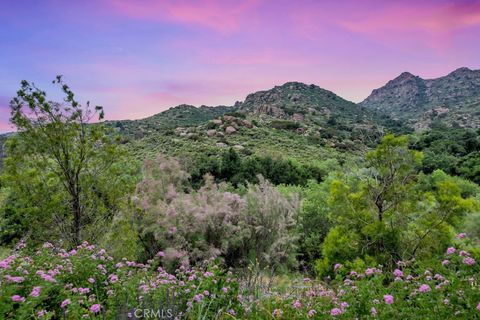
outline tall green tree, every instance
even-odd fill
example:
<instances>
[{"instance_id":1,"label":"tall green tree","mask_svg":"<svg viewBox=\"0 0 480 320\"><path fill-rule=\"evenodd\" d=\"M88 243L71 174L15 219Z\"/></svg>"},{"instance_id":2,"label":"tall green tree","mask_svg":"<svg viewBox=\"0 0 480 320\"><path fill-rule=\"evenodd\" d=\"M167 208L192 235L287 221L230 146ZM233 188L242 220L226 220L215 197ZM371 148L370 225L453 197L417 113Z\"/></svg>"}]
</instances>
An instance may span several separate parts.
<instances>
[{"instance_id":1,"label":"tall green tree","mask_svg":"<svg viewBox=\"0 0 480 320\"><path fill-rule=\"evenodd\" d=\"M111 219L117 210L122 198L134 185L130 173L131 169L113 134L108 133L102 124L89 124L95 120L102 120L104 115L102 107L91 108L88 102L84 108L78 101L68 85L59 76L52 82L60 86L65 98L61 103L48 101L46 92L38 88L32 83L22 81L20 90L11 102L11 122L17 127L17 134L7 143L7 155L2 180L10 194L4 209L4 221L13 218L20 225L20 229L31 237L40 240L60 239L73 244L78 244L87 239L92 240L101 234L98 229Z\"/></svg>"},{"instance_id":2,"label":"tall green tree","mask_svg":"<svg viewBox=\"0 0 480 320\"><path fill-rule=\"evenodd\" d=\"M334 227L330 229L321 248L322 259L317 261L317 270L322 274L330 273L334 263L357 263L361 260L370 264L378 263L391 268L396 267L396 262L420 258L429 258L433 255L443 252L445 246L451 239L454 228L458 226L465 215L478 209L478 203L474 198L474 184L467 183L459 178L451 177L439 170L427 175L420 172L422 153L409 149L406 137L397 137L387 134L375 150L371 151L366 158L366 167L348 174L339 174L326 180L327 191L323 201L325 207L320 213L324 216L328 217Z\"/></svg>"}]
</instances>

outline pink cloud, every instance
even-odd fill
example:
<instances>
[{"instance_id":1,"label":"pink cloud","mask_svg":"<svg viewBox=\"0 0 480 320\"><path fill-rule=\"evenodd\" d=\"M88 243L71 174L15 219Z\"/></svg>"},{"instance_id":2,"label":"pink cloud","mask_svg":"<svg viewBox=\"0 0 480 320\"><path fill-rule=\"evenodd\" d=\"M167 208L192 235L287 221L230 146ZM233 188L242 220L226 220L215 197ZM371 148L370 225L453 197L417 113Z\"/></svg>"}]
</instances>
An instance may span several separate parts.
<instances>
[{"instance_id":1,"label":"pink cloud","mask_svg":"<svg viewBox=\"0 0 480 320\"><path fill-rule=\"evenodd\" d=\"M230 33L239 29L241 19L258 4L258 0L235 1L198 0L200 1L171 0L157 1L150 0L136 1L110 0L111 5L119 14L138 19L143 19L155 21L162 21L191 24L209 28L222 33Z\"/></svg>"},{"instance_id":2,"label":"pink cloud","mask_svg":"<svg viewBox=\"0 0 480 320\"><path fill-rule=\"evenodd\" d=\"M475 2L459 1L455 3L418 2L416 5L409 6L402 3L391 3L376 10L368 11L357 11L337 21L338 25L356 33L364 34L380 40L385 43L398 41L405 44L406 43L425 44L435 49L447 49L451 44L452 39L456 31L464 28L480 26L480 2Z\"/></svg>"}]
</instances>

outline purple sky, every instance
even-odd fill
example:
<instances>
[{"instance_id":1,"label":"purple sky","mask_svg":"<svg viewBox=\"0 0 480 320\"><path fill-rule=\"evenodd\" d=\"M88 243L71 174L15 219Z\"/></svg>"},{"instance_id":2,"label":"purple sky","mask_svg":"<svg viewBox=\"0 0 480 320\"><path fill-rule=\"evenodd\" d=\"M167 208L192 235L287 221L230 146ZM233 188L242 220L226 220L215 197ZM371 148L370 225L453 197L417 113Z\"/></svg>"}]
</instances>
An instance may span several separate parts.
<instances>
[{"instance_id":1,"label":"purple sky","mask_svg":"<svg viewBox=\"0 0 480 320\"><path fill-rule=\"evenodd\" d=\"M15 94L22 79L30 80L51 93L50 81L60 73L83 100L104 106L108 119L142 118L182 103L201 105L233 104L237 100L243 100L246 94L291 81L314 83L355 102L363 100L371 91L406 70L426 78L442 76L459 67L480 68L480 1L442 0L398 1L258 0L137 1L49 0L0 0L0 132L10 131L8 102Z\"/></svg>"}]
</instances>

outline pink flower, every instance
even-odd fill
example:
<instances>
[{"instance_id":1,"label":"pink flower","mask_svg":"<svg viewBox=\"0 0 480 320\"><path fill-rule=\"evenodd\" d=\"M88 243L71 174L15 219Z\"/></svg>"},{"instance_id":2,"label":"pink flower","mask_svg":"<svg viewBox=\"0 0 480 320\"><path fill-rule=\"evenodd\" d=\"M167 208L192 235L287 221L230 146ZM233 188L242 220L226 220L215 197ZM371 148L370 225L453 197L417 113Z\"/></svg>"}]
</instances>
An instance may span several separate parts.
<instances>
[{"instance_id":1,"label":"pink flower","mask_svg":"<svg viewBox=\"0 0 480 320\"><path fill-rule=\"evenodd\" d=\"M41 291L41 287L38 286L33 288L31 294L30 292L30 296L34 297L38 297L39 296Z\"/></svg>"},{"instance_id":2,"label":"pink flower","mask_svg":"<svg viewBox=\"0 0 480 320\"><path fill-rule=\"evenodd\" d=\"M26 299L23 297L19 295L13 295L11 298L12 301L15 302L24 302Z\"/></svg>"},{"instance_id":3,"label":"pink flower","mask_svg":"<svg viewBox=\"0 0 480 320\"><path fill-rule=\"evenodd\" d=\"M301 308L302 305L300 301L298 300L297 300L293 303L293 307L297 309Z\"/></svg>"},{"instance_id":4,"label":"pink flower","mask_svg":"<svg viewBox=\"0 0 480 320\"><path fill-rule=\"evenodd\" d=\"M95 279L93 278L89 278L87 281L92 284L95 283Z\"/></svg>"},{"instance_id":5,"label":"pink flower","mask_svg":"<svg viewBox=\"0 0 480 320\"><path fill-rule=\"evenodd\" d=\"M336 271L342 267L342 264L338 263L334 265L334 271Z\"/></svg>"},{"instance_id":6,"label":"pink flower","mask_svg":"<svg viewBox=\"0 0 480 320\"><path fill-rule=\"evenodd\" d=\"M395 269L393 273L395 277L403 277L403 275L404 275L402 271L398 269Z\"/></svg>"},{"instance_id":7,"label":"pink flower","mask_svg":"<svg viewBox=\"0 0 480 320\"><path fill-rule=\"evenodd\" d=\"M315 310L311 309L313 310L309 310L307 314L308 317L310 318L314 317L317 312L315 311L317 310Z\"/></svg>"},{"instance_id":8,"label":"pink flower","mask_svg":"<svg viewBox=\"0 0 480 320\"><path fill-rule=\"evenodd\" d=\"M282 310L278 309L274 309L273 313L273 317L280 317L282 314Z\"/></svg>"},{"instance_id":9,"label":"pink flower","mask_svg":"<svg viewBox=\"0 0 480 320\"><path fill-rule=\"evenodd\" d=\"M458 234L457 234L456 238L461 239L465 238L466 237L466 233L460 233Z\"/></svg>"},{"instance_id":10,"label":"pink flower","mask_svg":"<svg viewBox=\"0 0 480 320\"><path fill-rule=\"evenodd\" d=\"M431 291L431 290L430 286L426 284L422 284L419 288L419 291L423 293Z\"/></svg>"},{"instance_id":11,"label":"pink flower","mask_svg":"<svg viewBox=\"0 0 480 320\"><path fill-rule=\"evenodd\" d=\"M447 254L450 255L454 253L455 253L456 249L453 247L449 247L447 250Z\"/></svg>"},{"instance_id":12,"label":"pink flower","mask_svg":"<svg viewBox=\"0 0 480 320\"><path fill-rule=\"evenodd\" d=\"M224 293L228 293L228 288L224 287L222 289Z\"/></svg>"},{"instance_id":13,"label":"pink flower","mask_svg":"<svg viewBox=\"0 0 480 320\"><path fill-rule=\"evenodd\" d=\"M42 317L46 315L47 313L47 311L42 309L43 310L38 311L37 314L38 317Z\"/></svg>"},{"instance_id":14,"label":"pink flower","mask_svg":"<svg viewBox=\"0 0 480 320\"><path fill-rule=\"evenodd\" d=\"M341 309L345 309L350 305L346 302L341 302L340 307L341 305Z\"/></svg>"},{"instance_id":15,"label":"pink flower","mask_svg":"<svg viewBox=\"0 0 480 320\"><path fill-rule=\"evenodd\" d=\"M113 274L112 273L109 277L110 282L113 283L117 282L119 278L118 277L117 275Z\"/></svg>"},{"instance_id":16,"label":"pink flower","mask_svg":"<svg viewBox=\"0 0 480 320\"><path fill-rule=\"evenodd\" d=\"M443 302L445 305L448 305L450 301L448 300L450 299L444 299Z\"/></svg>"},{"instance_id":17,"label":"pink flower","mask_svg":"<svg viewBox=\"0 0 480 320\"><path fill-rule=\"evenodd\" d=\"M372 316L376 316L377 315L377 311L375 307L372 307L371 310L371 314Z\"/></svg>"},{"instance_id":18,"label":"pink flower","mask_svg":"<svg viewBox=\"0 0 480 320\"><path fill-rule=\"evenodd\" d=\"M163 251L159 251L157 254L157 256L161 257L165 257L165 253Z\"/></svg>"},{"instance_id":19,"label":"pink flower","mask_svg":"<svg viewBox=\"0 0 480 320\"><path fill-rule=\"evenodd\" d=\"M24 277L15 276L5 275L5 279L9 282L18 283L20 283L24 281Z\"/></svg>"},{"instance_id":20,"label":"pink flower","mask_svg":"<svg viewBox=\"0 0 480 320\"><path fill-rule=\"evenodd\" d=\"M475 260L474 259L470 257L466 257L463 261L463 263L470 266L475 264Z\"/></svg>"},{"instance_id":21,"label":"pink flower","mask_svg":"<svg viewBox=\"0 0 480 320\"><path fill-rule=\"evenodd\" d=\"M479 312L480 310L480 304L479 302L476 308Z\"/></svg>"},{"instance_id":22,"label":"pink flower","mask_svg":"<svg viewBox=\"0 0 480 320\"><path fill-rule=\"evenodd\" d=\"M459 252L459 256L469 256L470 254L466 251L462 250Z\"/></svg>"},{"instance_id":23,"label":"pink flower","mask_svg":"<svg viewBox=\"0 0 480 320\"><path fill-rule=\"evenodd\" d=\"M79 294L86 294L90 292L90 289L88 288L80 288L77 290L81 293Z\"/></svg>"},{"instance_id":24,"label":"pink flower","mask_svg":"<svg viewBox=\"0 0 480 320\"><path fill-rule=\"evenodd\" d=\"M445 266L449 264L449 260L446 259L442 261L442 265Z\"/></svg>"},{"instance_id":25,"label":"pink flower","mask_svg":"<svg viewBox=\"0 0 480 320\"><path fill-rule=\"evenodd\" d=\"M394 297L391 295L385 295L383 296L384 298L385 303L389 305L393 304L394 300Z\"/></svg>"},{"instance_id":26,"label":"pink flower","mask_svg":"<svg viewBox=\"0 0 480 320\"><path fill-rule=\"evenodd\" d=\"M342 314L344 312L341 309L337 308L333 308L330 312L331 315L333 316L337 316Z\"/></svg>"},{"instance_id":27,"label":"pink flower","mask_svg":"<svg viewBox=\"0 0 480 320\"><path fill-rule=\"evenodd\" d=\"M61 303L60 307L61 305L61 308L65 308L69 305L71 304L71 300L70 299L66 299Z\"/></svg>"},{"instance_id":28,"label":"pink flower","mask_svg":"<svg viewBox=\"0 0 480 320\"><path fill-rule=\"evenodd\" d=\"M43 280L54 283L58 282L49 274L42 274L41 276Z\"/></svg>"},{"instance_id":29,"label":"pink flower","mask_svg":"<svg viewBox=\"0 0 480 320\"><path fill-rule=\"evenodd\" d=\"M90 307L90 311L93 313L97 313L99 312L101 308L100 304L95 304Z\"/></svg>"}]
</instances>

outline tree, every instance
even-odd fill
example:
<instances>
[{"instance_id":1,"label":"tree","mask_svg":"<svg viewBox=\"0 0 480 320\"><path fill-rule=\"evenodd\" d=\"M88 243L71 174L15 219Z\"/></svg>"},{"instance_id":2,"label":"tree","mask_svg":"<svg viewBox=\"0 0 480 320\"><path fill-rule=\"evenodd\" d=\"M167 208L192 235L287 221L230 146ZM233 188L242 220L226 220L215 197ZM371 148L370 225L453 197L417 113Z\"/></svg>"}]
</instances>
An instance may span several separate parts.
<instances>
[{"instance_id":1,"label":"tree","mask_svg":"<svg viewBox=\"0 0 480 320\"><path fill-rule=\"evenodd\" d=\"M328 217L334 226L327 235L321 249L323 257L316 264L320 274L332 273L332 264L337 263L353 264L358 259L379 263L389 268L395 268L397 262L421 258L429 258L433 255L442 253L446 244L450 241L454 228L458 226L465 215L478 209L478 203L474 198L473 185L455 177L451 177L439 170L429 175L425 175L418 170L421 164L422 154L408 148L406 137L396 137L387 134L375 150L368 153L366 159L366 167L348 174L337 173L325 181L327 192L323 199L325 207L320 214ZM345 253L345 247L350 247L349 251Z\"/></svg>"},{"instance_id":2,"label":"tree","mask_svg":"<svg viewBox=\"0 0 480 320\"><path fill-rule=\"evenodd\" d=\"M8 143L3 181L10 192L10 209L23 217L24 231L38 240L46 235L59 238L78 245L84 239L97 237L94 228L111 219L120 204L120 199L133 187L131 176L127 173L133 168L128 166L114 136L108 133L102 124L89 124L98 115L98 120L102 120L104 115L102 107L97 106L92 110L88 104L83 108L59 75L53 83L60 86L65 96L64 100L61 104L47 100L46 92L39 89L32 83L22 81L20 90L11 102L11 121L16 127L18 132Z\"/></svg>"}]
</instances>

